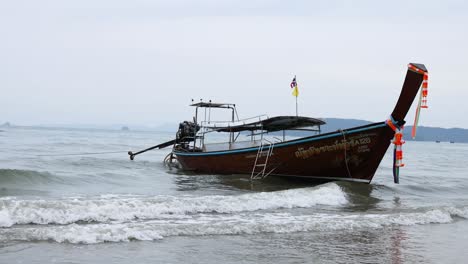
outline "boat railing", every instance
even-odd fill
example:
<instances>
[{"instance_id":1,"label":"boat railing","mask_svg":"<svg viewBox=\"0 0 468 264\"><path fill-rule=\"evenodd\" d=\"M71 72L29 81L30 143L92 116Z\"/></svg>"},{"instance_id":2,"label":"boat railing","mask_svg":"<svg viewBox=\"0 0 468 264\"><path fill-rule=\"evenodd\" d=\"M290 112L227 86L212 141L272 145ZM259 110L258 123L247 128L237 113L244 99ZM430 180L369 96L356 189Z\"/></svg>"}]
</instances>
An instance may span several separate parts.
<instances>
[{"instance_id":1,"label":"boat railing","mask_svg":"<svg viewBox=\"0 0 468 264\"><path fill-rule=\"evenodd\" d=\"M265 120L269 118L267 115L261 115L257 116L233 121L202 121L201 123L201 127L210 128L214 129L217 128L232 127L244 125Z\"/></svg>"},{"instance_id":2,"label":"boat railing","mask_svg":"<svg viewBox=\"0 0 468 264\"><path fill-rule=\"evenodd\" d=\"M221 142L205 143L202 147L203 151L215 151L238 149L246 148L257 147L264 145L273 145L282 141L279 139L273 140L275 139L271 139L261 138L263 139L250 140L246 141L226 142Z\"/></svg>"}]
</instances>

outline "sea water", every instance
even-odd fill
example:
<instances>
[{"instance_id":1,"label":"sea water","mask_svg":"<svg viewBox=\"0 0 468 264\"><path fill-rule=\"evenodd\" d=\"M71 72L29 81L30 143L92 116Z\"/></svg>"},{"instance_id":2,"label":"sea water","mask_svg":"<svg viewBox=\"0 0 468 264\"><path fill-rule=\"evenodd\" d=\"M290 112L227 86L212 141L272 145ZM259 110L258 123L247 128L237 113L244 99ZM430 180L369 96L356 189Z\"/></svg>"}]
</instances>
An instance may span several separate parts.
<instances>
[{"instance_id":1,"label":"sea water","mask_svg":"<svg viewBox=\"0 0 468 264\"><path fill-rule=\"evenodd\" d=\"M409 142L404 145L404 161L406 165L401 171L400 184L393 184L390 150L386 155L371 184L336 182L317 185L272 178L251 182L246 175L201 175L185 173L165 166L162 162L169 149L147 152L130 161L126 152L138 150L172 139L174 133L31 128L11 127L0 132L0 263L354 263L464 263L468 257L468 145L430 142Z\"/></svg>"}]
</instances>

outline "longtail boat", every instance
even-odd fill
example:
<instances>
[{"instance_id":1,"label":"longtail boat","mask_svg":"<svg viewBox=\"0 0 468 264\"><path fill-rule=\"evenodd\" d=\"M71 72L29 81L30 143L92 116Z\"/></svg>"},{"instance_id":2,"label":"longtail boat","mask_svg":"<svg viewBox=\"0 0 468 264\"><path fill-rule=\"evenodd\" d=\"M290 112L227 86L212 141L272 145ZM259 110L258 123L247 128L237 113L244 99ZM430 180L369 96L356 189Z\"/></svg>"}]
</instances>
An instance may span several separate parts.
<instances>
[{"instance_id":1,"label":"longtail boat","mask_svg":"<svg viewBox=\"0 0 468 264\"><path fill-rule=\"evenodd\" d=\"M325 121L317 118L298 116L278 116L274 117L260 116L242 120L238 118L235 104L207 102L199 102L190 104L195 110L193 122L186 121L181 123L174 140L135 153L128 151L132 161L135 156L148 150L172 146L172 152L165 157L167 162L177 162L182 170L211 174L248 174L252 180L271 176L326 181L339 180L370 183L379 165L391 143L395 143L393 168L395 184L399 182L398 169L403 166L401 146L404 142L402 138L402 130L406 116L421 86L422 88L417 114L421 108L426 108L427 84L427 68L423 65L410 62L399 98L389 118L385 121L321 134L321 126L325 125ZM228 110L230 115L229 121L210 121L211 110ZM209 142L208 138L215 132L221 132L227 135L227 139L222 142ZM312 134L307 136L293 139L286 137L286 133L294 130Z\"/></svg>"}]
</instances>

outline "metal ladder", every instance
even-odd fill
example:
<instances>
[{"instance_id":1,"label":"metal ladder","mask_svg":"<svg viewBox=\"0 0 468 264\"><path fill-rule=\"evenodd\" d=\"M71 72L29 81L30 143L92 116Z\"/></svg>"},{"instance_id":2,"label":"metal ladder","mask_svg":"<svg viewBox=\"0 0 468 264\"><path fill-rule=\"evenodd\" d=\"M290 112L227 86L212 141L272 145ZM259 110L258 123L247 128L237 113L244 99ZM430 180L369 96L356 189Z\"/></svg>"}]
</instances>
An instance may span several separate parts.
<instances>
[{"instance_id":1,"label":"metal ladder","mask_svg":"<svg viewBox=\"0 0 468 264\"><path fill-rule=\"evenodd\" d=\"M263 179L265 178L275 170L275 168L274 168L268 172L266 172L266 170L269 158L273 153L274 145L274 143L266 139L262 139L257 153L254 165L252 171L251 176L251 180ZM265 158L264 159L264 163L259 163L262 158L262 154L265 147L263 140L264 140L269 143L267 153Z\"/></svg>"}]
</instances>

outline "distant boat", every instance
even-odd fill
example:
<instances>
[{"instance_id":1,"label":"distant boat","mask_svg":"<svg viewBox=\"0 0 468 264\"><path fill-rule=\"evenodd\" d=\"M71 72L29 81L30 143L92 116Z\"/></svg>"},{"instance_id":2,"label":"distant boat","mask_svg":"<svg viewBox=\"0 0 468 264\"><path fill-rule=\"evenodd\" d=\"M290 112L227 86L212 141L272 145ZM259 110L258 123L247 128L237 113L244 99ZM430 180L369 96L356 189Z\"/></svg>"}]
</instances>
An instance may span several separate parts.
<instances>
[{"instance_id":1,"label":"distant boat","mask_svg":"<svg viewBox=\"0 0 468 264\"><path fill-rule=\"evenodd\" d=\"M439 139L438 141L437 139L436 143L440 143Z\"/></svg>"},{"instance_id":2,"label":"distant boat","mask_svg":"<svg viewBox=\"0 0 468 264\"><path fill-rule=\"evenodd\" d=\"M130 130L129 127L125 126L124 126L120 129L123 131L129 131Z\"/></svg>"},{"instance_id":3,"label":"distant boat","mask_svg":"<svg viewBox=\"0 0 468 264\"><path fill-rule=\"evenodd\" d=\"M395 133L405 124L404 120L428 71L424 65L411 63L408 68L400 96L391 115L386 121L325 133L321 133L320 126L326 123L321 119L299 116L278 116L274 117L260 116L248 119L238 119L236 104L204 102L193 103L189 105L195 108L193 122L187 121L180 123L175 139L134 153L129 151L130 159L133 160L135 156L149 150L173 146L172 152L167 155L165 161L178 161L182 170L208 174L247 174L252 179L262 179L268 176L295 178L318 181L331 181L340 180L370 183L392 140L398 143L402 135ZM283 135L290 130L312 131L315 135L289 140ZM213 110L228 110L229 119L225 121L212 121L209 116ZM226 133L227 141L219 143L210 143L206 140L216 132ZM398 184L398 170L402 165L396 147L394 151L394 179ZM258 98L258 104L268 102L268 97ZM266 134L276 132L269 139ZM355 98L357 104L363 98ZM244 137L248 135L248 140L239 140Z\"/></svg>"},{"instance_id":4,"label":"distant boat","mask_svg":"<svg viewBox=\"0 0 468 264\"><path fill-rule=\"evenodd\" d=\"M452 142L452 144L456 142L452 141L450 141L451 144Z\"/></svg>"}]
</instances>

